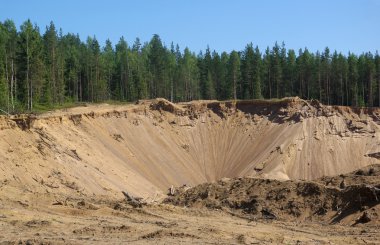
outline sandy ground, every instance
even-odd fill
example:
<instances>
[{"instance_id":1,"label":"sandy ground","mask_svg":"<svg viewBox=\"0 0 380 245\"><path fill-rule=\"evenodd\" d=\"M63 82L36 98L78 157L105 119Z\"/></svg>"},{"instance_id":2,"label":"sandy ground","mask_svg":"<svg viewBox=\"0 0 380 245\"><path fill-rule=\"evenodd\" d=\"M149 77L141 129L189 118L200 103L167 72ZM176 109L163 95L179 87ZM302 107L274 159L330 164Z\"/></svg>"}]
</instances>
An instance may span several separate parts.
<instances>
[{"instance_id":1,"label":"sandy ground","mask_svg":"<svg viewBox=\"0 0 380 245\"><path fill-rule=\"evenodd\" d=\"M11 208L3 203L0 207L0 244L125 244L129 243L140 244L274 244L379 244L379 227L364 225L355 226L329 225L307 222L289 222L265 220L252 220L227 213L220 210L210 210L202 208L191 208L177 207L170 205L158 205L136 209L115 203L106 203L99 201L68 200L62 205L45 205L37 201L20 204L15 203Z\"/></svg>"},{"instance_id":2,"label":"sandy ground","mask_svg":"<svg viewBox=\"0 0 380 245\"><path fill-rule=\"evenodd\" d=\"M257 220L248 219L220 210L159 204L166 196L171 186L196 186L203 183L212 183L224 178L251 177L285 180L315 180L324 176L337 176L370 165L380 163L380 110L324 106L315 101L306 101L294 98L277 101L195 101L187 103L174 104L162 99L143 101L133 105L90 105L51 112L36 116L24 115L0 118L0 241L13 243L21 240L25 242L68 243L80 244L133 242L140 243L248 243L263 243L318 244L329 241L338 244L374 242L379 241L377 226L328 225L315 223ZM115 208L115 202L123 203L123 190L152 205L140 209L121 206Z\"/></svg>"}]
</instances>

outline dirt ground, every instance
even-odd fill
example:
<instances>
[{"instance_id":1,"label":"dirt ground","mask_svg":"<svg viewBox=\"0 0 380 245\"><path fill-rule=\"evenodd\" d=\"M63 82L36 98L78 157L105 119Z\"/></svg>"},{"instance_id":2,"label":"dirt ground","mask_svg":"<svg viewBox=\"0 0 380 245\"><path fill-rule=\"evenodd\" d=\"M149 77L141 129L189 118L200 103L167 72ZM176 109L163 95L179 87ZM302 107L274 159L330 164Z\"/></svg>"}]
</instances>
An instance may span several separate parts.
<instances>
[{"instance_id":1,"label":"dirt ground","mask_svg":"<svg viewBox=\"0 0 380 245\"><path fill-rule=\"evenodd\" d=\"M75 195L65 195L53 193L41 194L4 185L0 186L0 244L182 244L380 244L380 165L372 165L350 173L332 177L325 177L312 181L289 180L285 181L257 178L224 178L216 182L202 184L192 187L187 186L173 187L167 198L153 203L141 202L141 207L136 207L126 199L116 199L83 196L79 193Z\"/></svg>"},{"instance_id":2,"label":"dirt ground","mask_svg":"<svg viewBox=\"0 0 380 245\"><path fill-rule=\"evenodd\" d=\"M62 205L57 203L43 204L37 200L28 202L24 202L9 204L1 202L0 211L0 244L126 244L130 243L137 244L379 244L379 226L361 224L356 226L340 225L325 225L313 222L288 222L262 219L254 220L221 210L198 208L179 207L166 204L155 205L136 209L126 206L123 202L105 203L101 201L67 200Z\"/></svg>"}]
</instances>

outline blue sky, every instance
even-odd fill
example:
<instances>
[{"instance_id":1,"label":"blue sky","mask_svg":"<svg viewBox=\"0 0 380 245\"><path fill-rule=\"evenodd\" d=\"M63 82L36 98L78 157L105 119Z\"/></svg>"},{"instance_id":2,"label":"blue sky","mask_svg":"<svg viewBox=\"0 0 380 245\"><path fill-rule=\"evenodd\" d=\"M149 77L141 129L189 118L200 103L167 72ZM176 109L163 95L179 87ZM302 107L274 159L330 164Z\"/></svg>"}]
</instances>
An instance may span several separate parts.
<instances>
[{"instance_id":1,"label":"blue sky","mask_svg":"<svg viewBox=\"0 0 380 245\"><path fill-rule=\"evenodd\" d=\"M204 49L209 45L212 50L223 51L242 50L249 41L263 49L267 46L273 46L274 42L285 42L287 48L297 49L307 47L312 51L322 50L327 46L332 50L336 50L345 53L349 51L359 54L363 52L380 50L380 0L264 0L260 1L248 0L143 0L109 0L105 1L95 0L66 0L62 1L46 0L1 0L0 5L0 21L7 19L13 19L18 27L29 18L40 27L43 33L51 20L65 32L79 33L83 41L88 36L95 35L102 45L108 37L115 45L121 36L125 37L130 44L138 37L143 41L149 41L153 34L157 33L168 46L172 41L179 44L182 49L187 46L193 51L197 52Z\"/></svg>"}]
</instances>

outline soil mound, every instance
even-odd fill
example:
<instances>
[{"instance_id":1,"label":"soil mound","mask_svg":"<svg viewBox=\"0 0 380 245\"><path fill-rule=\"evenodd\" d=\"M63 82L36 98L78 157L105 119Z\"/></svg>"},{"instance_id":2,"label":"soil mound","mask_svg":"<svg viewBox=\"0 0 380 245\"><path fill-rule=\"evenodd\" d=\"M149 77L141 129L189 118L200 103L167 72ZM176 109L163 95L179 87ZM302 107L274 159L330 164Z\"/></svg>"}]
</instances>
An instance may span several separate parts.
<instances>
[{"instance_id":1,"label":"soil mound","mask_svg":"<svg viewBox=\"0 0 380 245\"><path fill-rule=\"evenodd\" d=\"M380 224L380 165L374 165L349 174L328 178L323 178L316 181L283 181L254 178L245 178L223 179L215 183L205 183L192 188L184 187L177 188L173 195L167 198L165 202L180 206L193 207L205 207L213 209L221 209L241 215L250 219L274 219L286 221L309 221L326 222L331 224L340 223L354 225L365 223L376 225Z\"/></svg>"}]
</instances>

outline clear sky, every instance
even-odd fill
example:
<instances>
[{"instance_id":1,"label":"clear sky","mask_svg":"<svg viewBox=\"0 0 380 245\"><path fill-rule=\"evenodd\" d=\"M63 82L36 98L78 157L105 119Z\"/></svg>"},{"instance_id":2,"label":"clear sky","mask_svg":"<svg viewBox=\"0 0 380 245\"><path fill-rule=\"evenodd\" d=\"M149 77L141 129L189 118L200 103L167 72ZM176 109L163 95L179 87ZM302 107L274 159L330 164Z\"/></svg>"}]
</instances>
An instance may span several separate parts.
<instances>
[{"instance_id":1,"label":"clear sky","mask_svg":"<svg viewBox=\"0 0 380 245\"><path fill-rule=\"evenodd\" d=\"M342 51L345 55L349 51L359 54L363 52L380 50L380 0L265 0L259 1L247 0L103 0L0 0L0 21L7 19L13 19L18 27L28 18L39 26L42 33L52 20L58 28L62 28L64 33L79 33L83 41L88 36L95 35L102 45L108 37L115 44L121 36L125 37L130 45L138 36L143 41L149 41L153 34L157 33L168 46L172 41L179 44L182 49L187 46L194 52L202 51L209 45L212 50L222 51L243 50L246 44L251 42L263 49L268 46L273 46L274 42L285 42L287 48L297 49L307 47L312 51L322 50L327 46L332 50Z\"/></svg>"}]
</instances>

